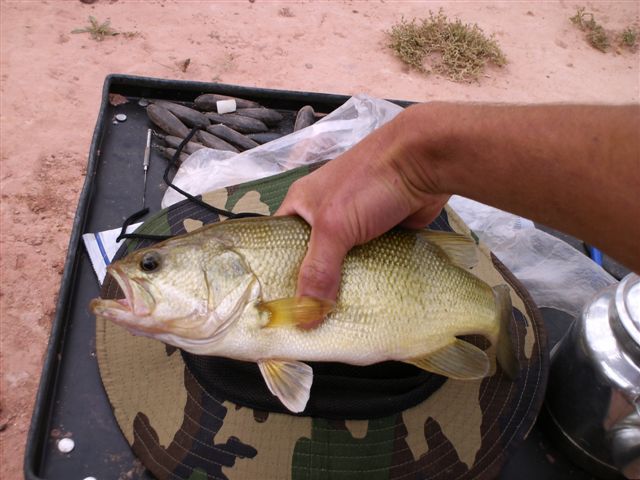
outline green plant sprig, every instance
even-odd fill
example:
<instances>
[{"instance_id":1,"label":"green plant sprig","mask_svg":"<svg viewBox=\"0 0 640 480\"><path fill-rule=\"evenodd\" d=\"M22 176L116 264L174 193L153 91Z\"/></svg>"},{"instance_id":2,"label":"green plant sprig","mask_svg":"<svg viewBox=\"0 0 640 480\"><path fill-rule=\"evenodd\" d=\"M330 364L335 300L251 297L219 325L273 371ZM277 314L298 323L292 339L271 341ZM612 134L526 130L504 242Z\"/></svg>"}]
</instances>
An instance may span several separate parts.
<instances>
[{"instance_id":1,"label":"green plant sprig","mask_svg":"<svg viewBox=\"0 0 640 480\"><path fill-rule=\"evenodd\" d=\"M109 19L102 23L100 23L94 16L89 16L90 25L86 27L72 30L71 33L77 34L82 33L89 33L92 39L97 41L101 41L110 36L114 36L120 33L112 28L111 28Z\"/></svg>"}]
</instances>

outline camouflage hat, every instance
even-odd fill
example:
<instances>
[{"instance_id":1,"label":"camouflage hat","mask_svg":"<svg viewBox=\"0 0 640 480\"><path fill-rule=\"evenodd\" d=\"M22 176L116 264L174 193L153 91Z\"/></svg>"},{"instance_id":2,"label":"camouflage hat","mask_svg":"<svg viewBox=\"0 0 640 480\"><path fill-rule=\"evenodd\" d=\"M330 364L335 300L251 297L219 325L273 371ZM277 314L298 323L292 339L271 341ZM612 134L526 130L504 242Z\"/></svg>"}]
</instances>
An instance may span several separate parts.
<instances>
[{"instance_id":1,"label":"camouflage hat","mask_svg":"<svg viewBox=\"0 0 640 480\"><path fill-rule=\"evenodd\" d=\"M325 478L410 479L449 479L492 478L497 475L509 454L519 446L533 425L542 402L548 373L548 356L545 331L539 312L524 289L481 243L481 259L474 273L491 285L510 284L513 306L512 337L517 349L521 370L516 382L509 381L499 368L495 375L476 381L459 381L431 375L439 380L429 394L410 407L369 418L343 419L315 417L260 411L230 400L223 392L210 388L197 371L190 368L179 350L152 339L134 336L111 322L97 319L97 348L101 377L119 426L135 453L148 469L159 479L321 479ZM207 193L201 197L205 202L228 211L270 214L276 210L292 182L314 167L305 167L273 177ZM138 231L148 234L180 234L222 219L218 215L186 200L164 210L145 223ZM472 234L452 210L445 208L431 228ZM115 298L119 293L115 282L109 277L102 290L102 298ZM149 245L149 241L133 240L119 252L119 257L136 248Z\"/></svg>"}]
</instances>

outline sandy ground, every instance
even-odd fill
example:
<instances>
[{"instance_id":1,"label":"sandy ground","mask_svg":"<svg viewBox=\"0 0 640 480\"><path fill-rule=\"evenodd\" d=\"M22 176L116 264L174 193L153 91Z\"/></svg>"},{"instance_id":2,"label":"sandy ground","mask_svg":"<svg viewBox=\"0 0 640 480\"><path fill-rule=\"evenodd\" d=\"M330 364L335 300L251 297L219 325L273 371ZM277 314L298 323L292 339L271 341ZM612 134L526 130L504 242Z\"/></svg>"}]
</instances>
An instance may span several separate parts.
<instances>
[{"instance_id":1,"label":"sandy ground","mask_svg":"<svg viewBox=\"0 0 640 480\"><path fill-rule=\"evenodd\" d=\"M421 101L438 100L538 103L547 102L638 102L640 97L639 54L626 52L603 54L591 48L568 19L579 5L586 5L607 28L620 29L639 20L640 2L391 2L269 2L258 0L227 2L102 0L90 5L74 1L23 1L1 1L1 81L1 152L0 321L1 333L0 462L2 479L20 478L26 437L64 265L64 260L105 76L116 73L227 83L260 87L349 94L363 92L382 97ZM495 34L510 63L502 69L489 69L477 84L457 84L437 76L428 77L407 70L386 47L385 31L402 18L422 17L442 7L448 16L476 23L488 33ZM84 34L71 34L72 30L86 25L89 14L102 21L110 17L113 28L136 35L110 37L99 43ZM190 58L188 69L183 73L179 64ZM286 6L292 16L281 15Z\"/></svg>"}]
</instances>

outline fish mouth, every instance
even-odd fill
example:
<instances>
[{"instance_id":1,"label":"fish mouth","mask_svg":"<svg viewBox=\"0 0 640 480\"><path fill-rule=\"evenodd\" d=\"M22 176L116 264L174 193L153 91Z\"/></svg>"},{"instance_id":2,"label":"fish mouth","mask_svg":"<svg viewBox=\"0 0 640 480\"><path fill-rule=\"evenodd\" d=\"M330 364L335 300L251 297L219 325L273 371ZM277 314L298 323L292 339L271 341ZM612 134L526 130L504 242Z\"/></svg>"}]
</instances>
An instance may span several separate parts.
<instances>
[{"instance_id":1,"label":"fish mouth","mask_svg":"<svg viewBox=\"0 0 640 480\"><path fill-rule=\"evenodd\" d=\"M124 298L116 299L106 299L98 298L90 301L90 309L94 315L108 319L132 330L153 332L157 330L150 320L150 316L153 312L155 305L153 297L142 281L131 279L115 265L110 265L107 269L108 273L113 277L124 294Z\"/></svg>"},{"instance_id":2,"label":"fish mouth","mask_svg":"<svg viewBox=\"0 0 640 480\"><path fill-rule=\"evenodd\" d=\"M133 325L135 318L131 309L129 303L126 299L115 299L117 300L97 298L90 301L90 310L94 315L105 318L125 326Z\"/></svg>"},{"instance_id":3,"label":"fish mouth","mask_svg":"<svg viewBox=\"0 0 640 480\"><path fill-rule=\"evenodd\" d=\"M114 279L124 294L124 298L114 299L95 298L90 303L90 310L95 316L107 319L125 328L132 334L151 337L163 334L175 334L188 338L198 338L197 332L204 324L207 318L202 318L200 323L195 323L191 320L197 316L194 312L182 317L160 320L154 317L156 303L148 285L143 279L131 278L116 263L107 267L107 271Z\"/></svg>"}]
</instances>

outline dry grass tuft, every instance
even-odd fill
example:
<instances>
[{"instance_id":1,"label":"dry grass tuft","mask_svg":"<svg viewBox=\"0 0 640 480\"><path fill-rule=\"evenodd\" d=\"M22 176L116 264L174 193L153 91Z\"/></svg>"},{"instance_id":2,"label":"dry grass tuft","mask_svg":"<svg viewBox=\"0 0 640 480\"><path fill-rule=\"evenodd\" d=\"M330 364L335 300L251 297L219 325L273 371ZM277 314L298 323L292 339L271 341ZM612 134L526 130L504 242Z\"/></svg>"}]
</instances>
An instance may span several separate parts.
<instances>
[{"instance_id":1,"label":"dry grass tuft","mask_svg":"<svg viewBox=\"0 0 640 480\"><path fill-rule=\"evenodd\" d=\"M487 37L477 25L463 24L460 20L450 21L440 10L437 15L429 11L429 19L407 21L403 19L400 23L394 25L388 34L391 41L389 45L400 59L413 68L424 73L430 73L426 65L429 64L432 71L442 74L454 81L469 82L477 79L488 62L500 67L506 64L506 59L497 42L491 37Z\"/></svg>"},{"instance_id":2,"label":"dry grass tuft","mask_svg":"<svg viewBox=\"0 0 640 480\"><path fill-rule=\"evenodd\" d=\"M278 12L279 15L285 17L295 17L295 15L291 10L289 7L282 7Z\"/></svg>"},{"instance_id":3,"label":"dry grass tuft","mask_svg":"<svg viewBox=\"0 0 640 480\"><path fill-rule=\"evenodd\" d=\"M586 33L586 39L591 46L603 52L606 52L610 45L609 38L606 32L602 26L596 22L593 14L585 11L585 7L580 7L574 16L570 18L571 22Z\"/></svg>"},{"instance_id":4,"label":"dry grass tuft","mask_svg":"<svg viewBox=\"0 0 640 480\"><path fill-rule=\"evenodd\" d=\"M579 7L575 15L570 18L571 22L584 32L587 42L594 48L606 53L614 42L621 48L625 48L632 51L636 51L638 47L638 31L634 28L630 26L618 33L605 30L605 28L595 20L593 13L586 11L585 7ZM617 53L621 53L618 49Z\"/></svg>"},{"instance_id":5,"label":"dry grass tuft","mask_svg":"<svg viewBox=\"0 0 640 480\"><path fill-rule=\"evenodd\" d=\"M639 32L635 29L631 27L628 27L620 33L618 39L618 43L621 47L625 47L635 52L638 48L638 36Z\"/></svg>"}]
</instances>

